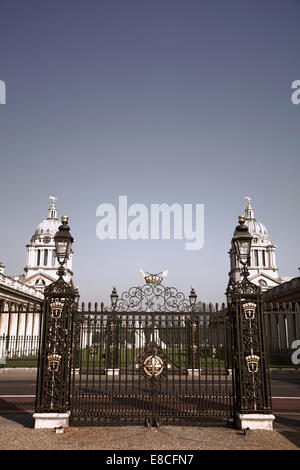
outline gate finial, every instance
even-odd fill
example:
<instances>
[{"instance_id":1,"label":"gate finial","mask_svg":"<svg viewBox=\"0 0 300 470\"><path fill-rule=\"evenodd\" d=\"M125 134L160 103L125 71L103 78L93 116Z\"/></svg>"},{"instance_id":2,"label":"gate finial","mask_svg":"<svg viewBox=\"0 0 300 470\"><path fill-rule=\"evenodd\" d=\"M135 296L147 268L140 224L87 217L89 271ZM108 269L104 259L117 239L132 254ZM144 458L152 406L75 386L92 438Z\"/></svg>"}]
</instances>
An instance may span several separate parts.
<instances>
[{"instance_id":1,"label":"gate finial","mask_svg":"<svg viewBox=\"0 0 300 470\"><path fill-rule=\"evenodd\" d=\"M163 278L167 277L168 273L168 270L166 270L162 272L156 274L152 274L148 272L145 272L142 268L140 271L141 276L145 279L145 280L147 284L154 284L158 285L162 283Z\"/></svg>"}]
</instances>

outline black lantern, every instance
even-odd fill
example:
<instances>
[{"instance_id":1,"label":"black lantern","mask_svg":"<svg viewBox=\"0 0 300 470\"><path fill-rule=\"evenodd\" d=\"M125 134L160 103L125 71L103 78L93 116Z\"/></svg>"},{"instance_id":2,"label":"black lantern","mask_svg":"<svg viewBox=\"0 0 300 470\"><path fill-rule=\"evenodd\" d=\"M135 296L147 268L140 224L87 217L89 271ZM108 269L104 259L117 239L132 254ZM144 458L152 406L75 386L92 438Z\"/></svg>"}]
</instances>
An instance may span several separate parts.
<instances>
[{"instance_id":1,"label":"black lantern","mask_svg":"<svg viewBox=\"0 0 300 470\"><path fill-rule=\"evenodd\" d=\"M189 298L192 309L194 310L195 308L197 297L197 296L193 287L192 286L190 293Z\"/></svg>"},{"instance_id":2,"label":"black lantern","mask_svg":"<svg viewBox=\"0 0 300 470\"><path fill-rule=\"evenodd\" d=\"M54 237L56 254L57 259L61 267L65 264L69 257L70 256L72 244L74 240L70 233L70 228L68 225L68 216L62 216L61 218L62 224L57 232Z\"/></svg>"},{"instance_id":3,"label":"black lantern","mask_svg":"<svg viewBox=\"0 0 300 470\"><path fill-rule=\"evenodd\" d=\"M233 239L232 240L237 256L242 265L245 266L249 264L250 258L251 246L252 238L253 238L249 232L248 228L245 223L245 217L240 215L239 220L239 225L236 227Z\"/></svg>"},{"instance_id":4,"label":"black lantern","mask_svg":"<svg viewBox=\"0 0 300 470\"><path fill-rule=\"evenodd\" d=\"M115 285L112 290L111 297L110 295L111 299L111 304L113 311L115 308L118 300L118 296L117 291Z\"/></svg>"}]
</instances>

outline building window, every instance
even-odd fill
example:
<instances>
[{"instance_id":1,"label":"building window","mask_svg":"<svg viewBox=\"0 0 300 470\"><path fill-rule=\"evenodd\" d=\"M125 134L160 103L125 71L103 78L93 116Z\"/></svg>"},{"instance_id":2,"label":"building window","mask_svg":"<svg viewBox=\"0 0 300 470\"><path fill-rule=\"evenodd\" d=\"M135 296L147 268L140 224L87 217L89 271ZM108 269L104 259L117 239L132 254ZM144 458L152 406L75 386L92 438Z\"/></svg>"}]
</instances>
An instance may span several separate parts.
<instances>
[{"instance_id":1,"label":"building window","mask_svg":"<svg viewBox=\"0 0 300 470\"><path fill-rule=\"evenodd\" d=\"M47 266L48 262L48 249L45 249L44 252L44 266Z\"/></svg>"},{"instance_id":2,"label":"building window","mask_svg":"<svg viewBox=\"0 0 300 470\"><path fill-rule=\"evenodd\" d=\"M41 256L41 250L38 249L37 252L37 266L40 266Z\"/></svg>"},{"instance_id":3,"label":"building window","mask_svg":"<svg viewBox=\"0 0 300 470\"><path fill-rule=\"evenodd\" d=\"M259 266L259 251L257 250L254 251L255 259L255 266Z\"/></svg>"},{"instance_id":4,"label":"building window","mask_svg":"<svg viewBox=\"0 0 300 470\"><path fill-rule=\"evenodd\" d=\"M265 252L263 249L262 254L262 261L264 268L266 265L266 259Z\"/></svg>"},{"instance_id":5,"label":"building window","mask_svg":"<svg viewBox=\"0 0 300 470\"><path fill-rule=\"evenodd\" d=\"M52 250L52 267L54 267L55 266L56 256L55 250Z\"/></svg>"}]
</instances>

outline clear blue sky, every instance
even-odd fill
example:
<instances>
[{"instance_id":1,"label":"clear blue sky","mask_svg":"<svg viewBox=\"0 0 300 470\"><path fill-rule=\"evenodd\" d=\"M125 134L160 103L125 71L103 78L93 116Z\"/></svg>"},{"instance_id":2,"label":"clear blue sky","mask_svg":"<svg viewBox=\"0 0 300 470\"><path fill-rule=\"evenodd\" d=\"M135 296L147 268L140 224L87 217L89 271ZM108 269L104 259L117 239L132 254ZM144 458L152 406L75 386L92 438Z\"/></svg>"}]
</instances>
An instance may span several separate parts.
<instances>
[{"instance_id":1,"label":"clear blue sky","mask_svg":"<svg viewBox=\"0 0 300 470\"><path fill-rule=\"evenodd\" d=\"M154 272L169 269L168 283L188 293L193 284L200 299L206 301L222 301L229 269L228 249L237 218L245 208L244 196L251 195L256 215L268 228L276 246L280 275L296 276L299 264L299 147L300 107L291 104L291 82L300 78L300 1L293 0L0 0L0 78L7 84L7 105L0 105L1 199L0 260L6 264L8 272L22 272L25 265L25 244L29 242L36 226L47 215L49 195L56 194L58 211L70 215L71 230L75 240L73 266L76 280L84 300L107 301L113 284L117 285L119 292L140 283L139 268ZM205 203L205 246L200 252L184 251L184 241L99 241L96 237L96 207L103 202L116 204L119 195L127 195L130 203Z\"/></svg>"}]
</instances>

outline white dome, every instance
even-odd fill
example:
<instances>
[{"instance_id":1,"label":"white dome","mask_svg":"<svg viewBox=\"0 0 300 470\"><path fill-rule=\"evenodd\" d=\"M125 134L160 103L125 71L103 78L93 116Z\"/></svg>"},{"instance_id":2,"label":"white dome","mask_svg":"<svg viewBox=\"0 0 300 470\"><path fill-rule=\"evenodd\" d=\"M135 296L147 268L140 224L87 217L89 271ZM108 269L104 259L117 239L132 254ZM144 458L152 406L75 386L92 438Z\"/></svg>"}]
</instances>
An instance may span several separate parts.
<instances>
[{"instance_id":1,"label":"white dome","mask_svg":"<svg viewBox=\"0 0 300 470\"><path fill-rule=\"evenodd\" d=\"M267 228L266 227L266 226L255 218L254 217L254 212L250 202L251 198L247 197L248 201L248 205L245 211L245 223L248 227L250 233L253 237L267 239L269 242L270 238Z\"/></svg>"},{"instance_id":2,"label":"white dome","mask_svg":"<svg viewBox=\"0 0 300 470\"><path fill-rule=\"evenodd\" d=\"M247 219L246 218L245 223L248 227L249 231L252 236L257 236L265 238L270 238L266 226L256 219L254 218L250 218L252 219Z\"/></svg>"},{"instance_id":3,"label":"white dome","mask_svg":"<svg viewBox=\"0 0 300 470\"><path fill-rule=\"evenodd\" d=\"M54 197L49 197L52 201L51 207L49 209L49 215L47 219L45 219L38 225L32 238L33 239L41 238L46 237L48 238L47 243L49 243L49 238L53 238L61 224L57 217L57 210L54 203Z\"/></svg>"},{"instance_id":4,"label":"white dome","mask_svg":"<svg viewBox=\"0 0 300 470\"><path fill-rule=\"evenodd\" d=\"M60 223L58 219L50 218L43 220L37 227L34 234L34 237L39 237L47 235L53 238L55 234L58 230Z\"/></svg>"}]
</instances>

